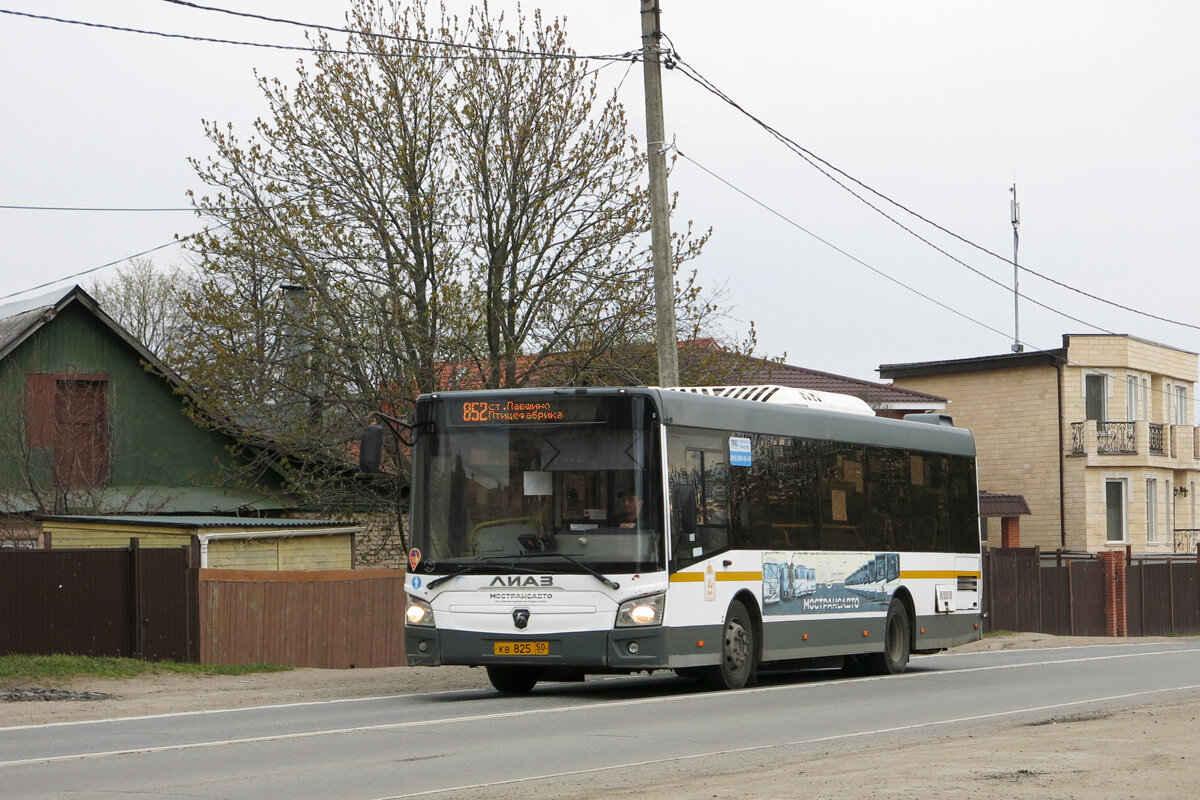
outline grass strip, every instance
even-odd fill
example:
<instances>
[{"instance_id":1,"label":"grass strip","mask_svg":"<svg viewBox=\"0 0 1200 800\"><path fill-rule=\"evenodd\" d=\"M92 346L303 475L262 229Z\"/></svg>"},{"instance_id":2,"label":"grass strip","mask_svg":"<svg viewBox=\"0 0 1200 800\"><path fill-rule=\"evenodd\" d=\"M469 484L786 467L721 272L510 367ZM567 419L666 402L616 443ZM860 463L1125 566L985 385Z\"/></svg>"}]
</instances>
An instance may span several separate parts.
<instances>
[{"instance_id":1,"label":"grass strip","mask_svg":"<svg viewBox=\"0 0 1200 800\"><path fill-rule=\"evenodd\" d=\"M11 655L0 655L0 681L23 680L42 680L54 678L88 677L103 679L120 679L152 676L166 673L188 675L239 675L292 670L291 666L268 664L230 665L184 663L169 661L146 661L132 658L76 656L72 655Z\"/></svg>"}]
</instances>

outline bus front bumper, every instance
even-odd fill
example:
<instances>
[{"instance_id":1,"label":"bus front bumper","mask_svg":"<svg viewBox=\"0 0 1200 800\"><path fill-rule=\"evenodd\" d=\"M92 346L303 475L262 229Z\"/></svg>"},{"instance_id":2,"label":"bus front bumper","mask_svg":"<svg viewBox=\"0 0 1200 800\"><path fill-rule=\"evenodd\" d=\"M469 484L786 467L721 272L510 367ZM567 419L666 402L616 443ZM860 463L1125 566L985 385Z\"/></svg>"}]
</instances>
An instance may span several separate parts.
<instances>
[{"instance_id":1,"label":"bus front bumper","mask_svg":"<svg viewBox=\"0 0 1200 800\"><path fill-rule=\"evenodd\" d=\"M668 633L661 627L632 628L522 636L405 626L406 659L409 666L466 665L470 666L513 665L596 672L622 672L668 668Z\"/></svg>"}]
</instances>

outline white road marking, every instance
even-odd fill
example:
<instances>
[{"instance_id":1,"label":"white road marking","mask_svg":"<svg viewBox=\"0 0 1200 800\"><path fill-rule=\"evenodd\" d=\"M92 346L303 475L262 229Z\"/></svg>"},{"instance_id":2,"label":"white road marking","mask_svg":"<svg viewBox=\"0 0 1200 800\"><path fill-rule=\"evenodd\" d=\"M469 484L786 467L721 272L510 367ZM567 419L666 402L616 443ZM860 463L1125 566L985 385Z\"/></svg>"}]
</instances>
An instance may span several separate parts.
<instances>
[{"instance_id":1,"label":"white road marking","mask_svg":"<svg viewBox=\"0 0 1200 800\"><path fill-rule=\"evenodd\" d=\"M679 702L683 701L728 698L729 693L715 692L612 701L589 704L536 709L521 709L515 711L332 729L326 729L271 735L143 747L39 757L0 762L0 768L33 764L40 764L128 755L146 754L212 748L243 744L283 741L309 738L450 724L460 724L533 715L543 715ZM810 689L863 681L918 679L954 675L970 672L1025 668L1029 667L1192 653L1200 652L1200 647L1175 649L1033 662L942 670L894 676L876 676L839 681L835 684L823 683L788 684L739 690L738 695ZM1073 705L1154 694L1169 691L1182 691L1200 688L1196 685L1148 691L1139 693L1062 704L1062 707ZM1033 708L976 717L917 724L910 727L920 727L1042 710ZM909 729L902 727L828 737L834 739ZM715 751L709 755L744 752L740 750ZM115 722L143 719L147 717L117 718ZM828 739L814 739L789 744L824 741ZM191 713L218 713L210 711L161 716L181 716ZM323 701L295 705L315 705ZM637 762L651 764L657 761ZM7 728L0 731L13 730L17 728ZM577 774L568 772L561 775Z\"/></svg>"},{"instance_id":2,"label":"white road marking","mask_svg":"<svg viewBox=\"0 0 1200 800\"><path fill-rule=\"evenodd\" d=\"M1095 703L1123 700L1164 693L1200 689L1200 684L1153 690L1014 710L865 731L854 732L779 743L721 750L611 765L588 769L538 775L485 783L470 784L378 798L374 800L397 800L484 789L536 780L570 777L625 769L720 756L733 755L877 735L909 731L947 725L979 721L1036 712L1042 712Z\"/></svg>"},{"instance_id":3,"label":"white road marking","mask_svg":"<svg viewBox=\"0 0 1200 800\"><path fill-rule=\"evenodd\" d=\"M478 691L477 688L420 693L401 693L389 695L365 697L337 698L255 706L209 709L136 716L67 721L16 726L0 727L0 735L9 731L40 728L79 726L181 717L236 713L289 708L329 704L350 703L385 700L391 700L414 696L428 697L472 691Z\"/></svg>"}]
</instances>

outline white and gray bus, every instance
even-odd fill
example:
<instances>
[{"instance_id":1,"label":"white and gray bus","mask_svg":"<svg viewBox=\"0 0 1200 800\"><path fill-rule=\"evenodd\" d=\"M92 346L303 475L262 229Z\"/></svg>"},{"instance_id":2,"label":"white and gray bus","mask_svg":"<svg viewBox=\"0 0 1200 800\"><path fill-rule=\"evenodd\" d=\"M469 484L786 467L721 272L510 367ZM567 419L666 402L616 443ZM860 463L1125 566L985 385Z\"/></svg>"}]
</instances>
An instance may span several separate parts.
<instances>
[{"instance_id":1,"label":"white and gray bus","mask_svg":"<svg viewBox=\"0 0 1200 800\"><path fill-rule=\"evenodd\" d=\"M696 389L608 388L449 392L420 396L415 408L411 495L411 532L405 637L409 665L482 665L500 692L526 693L540 680L579 680L586 674L673 670L728 689L753 683L759 665L837 665L882 673L902 672L912 653L933 653L980 637L980 545L974 437L935 414L903 421L878 418L856 399L779 387L729 387Z\"/></svg>"}]
</instances>

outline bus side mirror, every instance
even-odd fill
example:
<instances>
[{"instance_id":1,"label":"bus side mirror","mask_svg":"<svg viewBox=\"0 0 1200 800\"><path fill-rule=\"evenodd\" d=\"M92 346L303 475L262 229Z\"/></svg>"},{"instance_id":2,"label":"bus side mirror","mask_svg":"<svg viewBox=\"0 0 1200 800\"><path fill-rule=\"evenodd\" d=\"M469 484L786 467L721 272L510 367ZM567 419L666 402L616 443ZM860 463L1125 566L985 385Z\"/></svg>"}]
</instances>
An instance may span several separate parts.
<instances>
[{"instance_id":1,"label":"bus side mirror","mask_svg":"<svg viewBox=\"0 0 1200 800\"><path fill-rule=\"evenodd\" d=\"M382 465L384 428L376 422L364 428L361 437L359 451L359 460L360 470L365 473L374 474L382 472Z\"/></svg>"},{"instance_id":2,"label":"bus side mirror","mask_svg":"<svg viewBox=\"0 0 1200 800\"><path fill-rule=\"evenodd\" d=\"M698 512L695 487L687 484L681 484L673 487L672 505L678 520L680 533L687 535L696 533L698 529Z\"/></svg>"}]
</instances>

